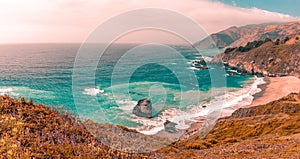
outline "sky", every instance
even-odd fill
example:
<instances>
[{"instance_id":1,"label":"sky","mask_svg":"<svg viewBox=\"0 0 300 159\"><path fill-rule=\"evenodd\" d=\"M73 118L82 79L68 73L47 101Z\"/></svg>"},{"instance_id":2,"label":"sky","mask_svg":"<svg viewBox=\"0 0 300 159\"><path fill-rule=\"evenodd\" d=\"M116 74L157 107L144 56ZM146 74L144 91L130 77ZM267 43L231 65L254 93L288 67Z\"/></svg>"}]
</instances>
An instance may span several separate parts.
<instances>
[{"instance_id":1,"label":"sky","mask_svg":"<svg viewBox=\"0 0 300 159\"><path fill-rule=\"evenodd\" d=\"M270 11L286 14L293 16L299 17L300 15L299 7L300 5L300 1L298 0L218 0L216 1L222 2L226 4L235 6L239 7L248 8L258 8Z\"/></svg>"},{"instance_id":2,"label":"sky","mask_svg":"<svg viewBox=\"0 0 300 159\"><path fill-rule=\"evenodd\" d=\"M171 10L183 15L194 20L209 34L217 32L232 26L241 26L249 24L254 24L274 22L286 22L299 20L300 14L296 9L300 5L300 1L294 0L184 0L186 1L178 0L25 0L0 0L0 43L82 43L95 28L110 18L128 11L144 8L158 8ZM160 39L160 40L173 38L173 35L159 31L137 31L120 38L118 42L123 42L127 43L146 42ZM152 17L159 21L167 21L159 17ZM145 16L139 19L150 18ZM108 30L108 32L113 32L113 30ZM174 39L173 43L176 43L176 39Z\"/></svg>"}]
</instances>

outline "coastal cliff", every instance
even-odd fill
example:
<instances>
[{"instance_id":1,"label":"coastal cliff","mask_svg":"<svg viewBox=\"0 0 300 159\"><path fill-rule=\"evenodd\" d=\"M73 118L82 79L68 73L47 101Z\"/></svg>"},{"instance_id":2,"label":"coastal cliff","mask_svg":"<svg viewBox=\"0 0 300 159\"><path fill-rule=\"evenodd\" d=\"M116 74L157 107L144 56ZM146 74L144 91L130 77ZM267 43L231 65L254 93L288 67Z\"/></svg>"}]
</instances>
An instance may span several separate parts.
<instances>
[{"instance_id":1,"label":"coastal cliff","mask_svg":"<svg viewBox=\"0 0 300 159\"><path fill-rule=\"evenodd\" d=\"M278 39L274 41L268 38L264 39L266 40L249 42L244 46L235 47L231 48L227 48L224 52L217 57L213 59L213 62L218 62L218 59L222 59L222 61L230 68L238 70L238 72L246 74L251 74L259 76L267 76L271 77L280 76L286 76L290 75L293 76L300 77L300 29L299 33L286 37L282 40Z\"/></svg>"},{"instance_id":2,"label":"coastal cliff","mask_svg":"<svg viewBox=\"0 0 300 159\"><path fill-rule=\"evenodd\" d=\"M200 41L195 44L198 48L220 48L235 47L242 46L246 45L249 41L256 41L263 40L266 38L271 38L269 39L274 40L278 39L283 40L285 37L293 35L300 31L300 21L297 22L279 23L256 24L239 27L231 27L225 30L212 34L208 37ZM212 44L212 40L214 43L216 44Z\"/></svg>"}]
</instances>

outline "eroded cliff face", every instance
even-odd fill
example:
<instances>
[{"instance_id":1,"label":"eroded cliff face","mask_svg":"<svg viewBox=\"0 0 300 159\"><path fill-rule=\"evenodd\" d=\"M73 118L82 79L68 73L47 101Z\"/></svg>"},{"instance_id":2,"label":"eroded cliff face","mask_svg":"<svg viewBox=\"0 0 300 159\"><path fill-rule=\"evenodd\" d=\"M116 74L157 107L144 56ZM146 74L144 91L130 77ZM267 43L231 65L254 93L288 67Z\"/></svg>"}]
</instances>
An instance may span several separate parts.
<instances>
[{"instance_id":1,"label":"eroded cliff face","mask_svg":"<svg viewBox=\"0 0 300 159\"><path fill-rule=\"evenodd\" d=\"M197 47L204 48L215 48L213 47L221 48L234 47L243 46L247 44L247 42L251 41L255 41L264 40L265 38L269 38L273 40L280 39L284 39L285 37L293 35L300 31L300 21L296 22L281 23L265 24L260 24L250 25L239 27L231 27L227 29L217 33L215 33L204 39L195 44ZM211 40L213 40L215 44L212 44Z\"/></svg>"},{"instance_id":2,"label":"eroded cliff face","mask_svg":"<svg viewBox=\"0 0 300 159\"><path fill-rule=\"evenodd\" d=\"M262 41L256 41L250 42L243 46L232 48L228 48L220 55L223 62L231 68L236 69L240 72L247 74L252 74L260 76L271 76L269 77L278 76L285 76L290 75L300 77L300 33L287 37L282 40L278 40L272 41L267 38ZM217 59L221 59L216 57L212 62L218 62Z\"/></svg>"},{"instance_id":3,"label":"eroded cliff face","mask_svg":"<svg viewBox=\"0 0 300 159\"><path fill-rule=\"evenodd\" d=\"M293 93L279 100L268 103L269 104L248 108L242 108L236 111L229 117L219 119L213 129L203 138L202 138L197 134L184 141L177 142L159 151L151 157L156 158L219 158L299 158L300 136L300 94Z\"/></svg>"}]
</instances>

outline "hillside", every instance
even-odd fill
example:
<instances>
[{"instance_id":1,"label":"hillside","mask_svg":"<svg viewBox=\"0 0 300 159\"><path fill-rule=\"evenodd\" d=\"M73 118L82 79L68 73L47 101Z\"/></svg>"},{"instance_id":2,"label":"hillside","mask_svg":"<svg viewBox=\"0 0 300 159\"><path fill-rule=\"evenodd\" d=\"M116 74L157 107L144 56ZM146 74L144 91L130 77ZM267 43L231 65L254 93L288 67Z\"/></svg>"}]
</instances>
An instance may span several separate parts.
<instances>
[{"instance_id":1,"label":"hillside","mask_svg":"<svg viewBox=\"0 0 300 159\"><path fill-rule=\"evenodd\" d=\"M218 58L221 59L227 65L233 69L236 69L240 72L248 74L254 74L260 76L285 76L289 75L293 76L300 77L300 31L299 33L286 37L282 40L277 39L276 41L272 41L267 38L262 41L256 41L250 42L243 46L231 48L227 48L224 53L220 54L221 58L218 57L213 60L216 63Z\"/></svg>"},{"instance_id":2,"label":"hillside","mask_svg":"<svg viewBox=\"0 0 300 159\"><path fill-rule=\"evenodd\" d=\"M60 112L56 110L52 110L48 107L39 104L35 104L31 101L25 101L24 97L19 100L13 99L7 96L0 96L0 158L9 158L13 159L18 158L24 159L31 158L87 158L85 159L94 158L139 158L143 159L148 158L146 154L130 153L121 152L113 148L114 146L110 145L108 146L102 143L101 139L96 139L77 118L73 117L67 113ZM118 135L118 132L125 131L132 131L129 129L122 127L115 127L109 124L105 124L98 128L102 129L102 136L106 133L112 137ZM89 121L88 125L92 125L94 122ZM132 143L129 147L133 146L138 147ZM139 136L143 136L140 134L133 137ZM137 132L132 132L131 135ZM124 144L128 144L126 141Z\"/></svg>"},{"instance_id":3,"label":"hillside","mask_svg":"<svg viewBox=\"0 0 300 159\"><path fill-rule=\"evenodd\" d=\"M300 157L299 151L300 143L300 94L294 93L276 101L264 105L248 108L242 108L236 111L229 117L219 119L213 129L204 138L200 138L199 135L195 135L188 139L187 140L178 142L157 152L151 157L156 158L235 158L288 158L295 159Z\"/></svg>"},{"instance_id":4,"label":"hillside","mask_svg":"<svg viewBox=\"0 0 300 159\"><path fill-rule=\"evenodd\" d=\"M196 43L195 46L199 47L200 48L215 48L215 47L219 48L234 47L247 45L245 44L250 41L255 41L263 40L266 38L270 38L271 40L282 39L283 39L288 36L298 33L300 30L300 21L296 22L282 23L280 23L258 24L239 27L231 27L227 29L217 33L215 33L204 39ZM216 43L212 45L211 40L211 39Z\"/></svg>"},{"instance_id":5,"label":"hillside","mask_svg":"<svg viewBox=\"0 0 300 159\"><path fill-rule=\"evenodd\" d=\"M146 143L148 139L140 140L146 137L134 131L121 126L114 126L107 124L98 124L88 120L85 125L89 126L89 132L86 128L79 120L66 113L61 112L42 105L33 104L32 101L26 101L22 98L18 100L5 96L0 96L0 154L1 158L104 158L172 158L176 159L195 158L253 158L257 157L262 158L299 158L300 136L300 94L292 93L286 97L268 104L249 108L242 108L236 111L229 117L219 119L211 131L203 139L197 133L186 140L172 143L171 145L147 154L122 152L114 149L118 144L126 144L126 147L132 147L144 149L150 144L141 144L141 141ZM95 127L100 131L102 137L107 136L107 140L118 138L119 143L107 146L104 140L91 135ZM132 142L131 139L137 139L139 142ZM157 138L150 141L161 141ZM128 135L124 132L132 132Z\"/></svg>"}]
</instances>

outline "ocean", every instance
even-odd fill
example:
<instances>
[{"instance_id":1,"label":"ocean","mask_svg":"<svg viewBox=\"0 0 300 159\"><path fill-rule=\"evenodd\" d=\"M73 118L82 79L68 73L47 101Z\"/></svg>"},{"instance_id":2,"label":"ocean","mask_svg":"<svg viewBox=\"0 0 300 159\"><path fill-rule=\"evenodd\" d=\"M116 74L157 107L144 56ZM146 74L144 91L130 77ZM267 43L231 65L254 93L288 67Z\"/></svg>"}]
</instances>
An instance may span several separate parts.
<instances>
[{"instance_id":1,"label":"ocean","mask_svg":"<svg viewBox=\"0 0 300 159\"><path fill-rule=\"evenodd\" d=\"M132 44L115 44L110 46L98 60L92 55L97 52L98 46L91 45L84 53L84 59L79 59L78 52L81 44L11 44L7 45L0 45L0 95L7 94L16 98L23 96L28 100L32 98L35 103L41 103L57 109L70 111L84 120L90 119L96 122L121 125L136 129L145 134L154 134L163 129L163 123L167 120L177 123L177 129L187 129L191 123L195 122L195 117L204 116L212 112L209 103L218 100L223 100L219 108L235 108L252 103L254 93L261 91L257 86L263 81L253 76L244 76L232 70L222 67L223 71L215 71L217 66L209 66L209 70L192 67L193 61L201 59L208 61L219 52L215 50L203 50L199 52L193 48L185 46L177 46L165 47L158 45L148 45L140 46ZM132 110L139 99L148 98L152 103L155 112L152 119L141 118L132 114ZM84 73L90 73L95 78L88 78ZM84 65L77 63L84 61ZM202 107L205 103L207 108ZM97 63L96 66L89 65Z\"/></svg>"}]
</instances>

